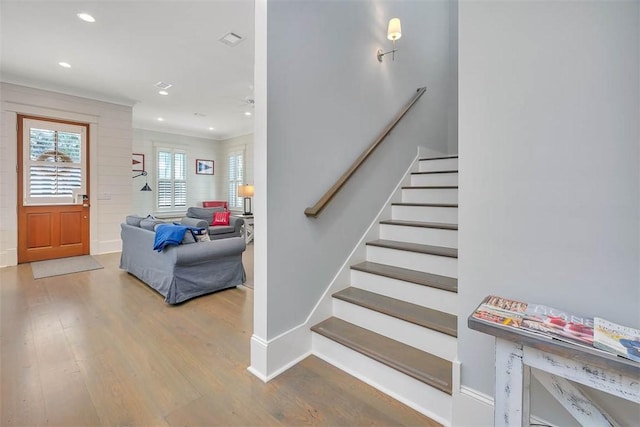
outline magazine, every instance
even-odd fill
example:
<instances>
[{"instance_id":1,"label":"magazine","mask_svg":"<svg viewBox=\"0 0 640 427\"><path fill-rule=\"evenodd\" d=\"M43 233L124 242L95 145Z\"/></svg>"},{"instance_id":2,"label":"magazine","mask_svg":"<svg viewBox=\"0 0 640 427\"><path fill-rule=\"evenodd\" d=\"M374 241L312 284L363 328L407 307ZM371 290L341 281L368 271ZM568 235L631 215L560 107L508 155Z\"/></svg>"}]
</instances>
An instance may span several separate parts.
<instances>
[{"instance_id":1,"label":"magazine","mask_svg":"<svg viewBox=\"0 0 640 427\"><path fill-rule=\"evenodd\" d=\"M622 356L640 363L640 330L624 326L596 317L594 320L594 347Z\"/></svg>"},{"instance_id":2,"label":"magazine","mask_svg":"<svg viewBox=\"0 0 640 427\"><path fill-rule=\"evenodd\" d=\"M477 319L518 329L558 340L589 347L593 347L593 319L588 317L582 317L554 308L537 304L530 304L497 296L487 296L471 316Z\"/></svg>"},{"instance_id":3,"label":"magazine","mask_svg":"<svg viewBox=\"0 0 640 427\"><path fill-rule=\"evenodd\" d=\"M580 316L547 306L535 304L528 304L524 317L523 325L525 328L538 330L560 340L593 347L594 337L594 322L593 318Z\"/></svg>"},{"instance_id":4,"label":"magazine","mask_svg":"<svg viewBox=\"0 0 640 427\"><path fill-rule=\"evenodd\" d=\"M516 328L520 328L527 304L525 303L496 296L487 296L471 316L488 322Z\"/></svg>"}]
</instances>

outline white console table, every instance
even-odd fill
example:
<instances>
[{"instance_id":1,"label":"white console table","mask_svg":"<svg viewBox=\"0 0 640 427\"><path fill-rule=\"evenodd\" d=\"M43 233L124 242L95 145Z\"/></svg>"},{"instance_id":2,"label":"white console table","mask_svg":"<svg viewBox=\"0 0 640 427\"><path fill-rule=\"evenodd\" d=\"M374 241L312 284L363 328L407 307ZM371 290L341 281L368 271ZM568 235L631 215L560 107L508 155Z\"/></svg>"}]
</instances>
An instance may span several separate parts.
<instances>
[{"instance_id":1,"label":"white console table","mask_svg":"<svg viewBox=\"0 0 640 427\"><path fill-rule=\"evenodd\" d=\"M582 384L627 400L640 404L640 364L597 349L578 346L497 324L490 324L469 316L468 324L470 328L496 337L495 352L495 393L494 426L529 426L529 387L530 375L534 375L540 382L581 425L591 425L618 426L614 418L596 405L575 383Z\"/></svg>"}]
</instances>

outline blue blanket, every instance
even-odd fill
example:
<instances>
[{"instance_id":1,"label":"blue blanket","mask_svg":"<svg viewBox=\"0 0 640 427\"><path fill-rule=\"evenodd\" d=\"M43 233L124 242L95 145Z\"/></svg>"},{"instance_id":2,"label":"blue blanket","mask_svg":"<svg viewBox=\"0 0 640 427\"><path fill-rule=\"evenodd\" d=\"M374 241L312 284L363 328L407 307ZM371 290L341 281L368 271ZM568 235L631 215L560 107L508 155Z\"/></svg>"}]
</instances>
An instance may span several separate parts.
<instances>
[{"instance_id":1,"label":"blue blanket","mask_svg":"<svg viewBox=\"0 0 640 427\"><path fill-rule=\"evenodd\" d=\"M161 224L156 227L154 245L153 249L161 252L166 246L173 245L178 245L183 242L185 232L190 228L186 226L170 224Z\"/></svg>"}]
</instances>

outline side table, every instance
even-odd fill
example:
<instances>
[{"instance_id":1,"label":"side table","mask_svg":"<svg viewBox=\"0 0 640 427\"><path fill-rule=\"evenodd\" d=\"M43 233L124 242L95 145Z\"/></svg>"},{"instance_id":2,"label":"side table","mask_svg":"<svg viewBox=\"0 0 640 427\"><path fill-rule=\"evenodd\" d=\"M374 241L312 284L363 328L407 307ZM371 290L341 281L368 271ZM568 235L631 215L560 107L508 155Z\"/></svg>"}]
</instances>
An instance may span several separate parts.
<instances>
[{"instance_id":1,"label":"side table","mask_svg":"<svg viewBox=\"0 0 640 427\"><path fill-rule=\"evenodd\" d=\"M244 231L246 244L248 244L253 241L254 235L254 216L252 215L234 215L236 216L244 219Z\"/></svg>"}]
</instances>

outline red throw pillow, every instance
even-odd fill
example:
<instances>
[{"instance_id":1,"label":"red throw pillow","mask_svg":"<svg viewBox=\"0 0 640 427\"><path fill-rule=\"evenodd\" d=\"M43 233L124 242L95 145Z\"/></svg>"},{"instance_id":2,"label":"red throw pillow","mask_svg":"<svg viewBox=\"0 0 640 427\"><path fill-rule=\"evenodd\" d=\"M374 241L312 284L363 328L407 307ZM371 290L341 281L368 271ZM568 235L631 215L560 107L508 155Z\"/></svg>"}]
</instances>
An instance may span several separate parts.
<instances>
[{"instance_id":1,"label":"red throw pillow","mask_svg":"<svg viewBox=\"0 0 640 427\"><path fill-rule=\"evenodd\" d=\"M212 224L211 223L212 226L223 225L229 225L230 221L229 219L230 217L230 213L231 212L228 211L224 212L215 212Z\"/></svg>"}]
</instances>

